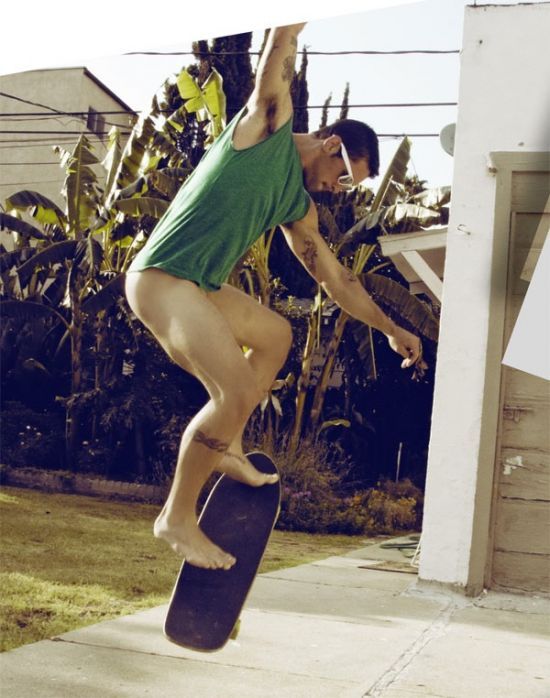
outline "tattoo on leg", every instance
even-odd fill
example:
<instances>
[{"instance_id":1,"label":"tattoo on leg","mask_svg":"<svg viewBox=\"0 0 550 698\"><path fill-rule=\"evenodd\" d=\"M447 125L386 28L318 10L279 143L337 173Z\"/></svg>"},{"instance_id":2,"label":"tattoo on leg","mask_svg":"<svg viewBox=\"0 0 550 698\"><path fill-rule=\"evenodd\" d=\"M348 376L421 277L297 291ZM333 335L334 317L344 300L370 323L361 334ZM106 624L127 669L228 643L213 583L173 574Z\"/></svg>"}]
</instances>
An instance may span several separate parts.
<instances>
[{"instance_id":1,"label":"tattoo on leg","mask_svg":"<svg viewBox=\"0 0 550 698\"><path fill-rule=\"evenodd\" d=\"M291 82L294 74L295 56L289 56L285 58L283 64L283 68L282 79L287 82Z\"/></svg>"},{"instance_id":2,"label":"tattoo on leg","mask_svg":"<svg viewBox=\"0 0 550 698\"><path fill-rule=\"evenodd\" d=\"M229 446L229 444L214 438L208 437L205 433L198 429L193 437L193 441L195 441L205 446L211 450L222 453L226 452Z\"/></svg>"},{"instance_id":3,"label":"tattoo on leg","mask_svg":"<svg viewBox=\"0 0 550 698\"><path fill-rule=\"evenodd\" d=\"M314 242L311 238L307 237L304 240L305 248L302 254L302 258L307 269L310 273L314 274L316 270L316 259L318 255L317 249Z\"/></svg>"}]
</instances>

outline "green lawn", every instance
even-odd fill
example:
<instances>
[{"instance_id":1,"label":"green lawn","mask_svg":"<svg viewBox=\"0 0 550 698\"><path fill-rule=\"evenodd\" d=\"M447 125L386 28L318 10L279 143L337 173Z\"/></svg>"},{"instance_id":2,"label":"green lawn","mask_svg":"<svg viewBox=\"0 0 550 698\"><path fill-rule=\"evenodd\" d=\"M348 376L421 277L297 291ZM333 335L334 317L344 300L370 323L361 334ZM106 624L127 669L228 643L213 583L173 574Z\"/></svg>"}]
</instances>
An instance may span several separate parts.
<instances>
[{"instance_id":1,"label":"green lawn","mask_svg":"<svg viewBox=\"0 0 550 698\"><path fill-rule=\"evenodd\" d=\"M0 605L0 647L2 651L52 636L79 627L167 602L181 562L165 543L155 539L151 532L152 523L159 510L158 506L118 502L74 495L44 493L31 490L5 487L0 492L1 549L0 558L0 583L2 590ZM308 562L362 547L368 540L363 536L315 535L274 531L260 571L264 572Z\"/></svg>"}]
</instances>

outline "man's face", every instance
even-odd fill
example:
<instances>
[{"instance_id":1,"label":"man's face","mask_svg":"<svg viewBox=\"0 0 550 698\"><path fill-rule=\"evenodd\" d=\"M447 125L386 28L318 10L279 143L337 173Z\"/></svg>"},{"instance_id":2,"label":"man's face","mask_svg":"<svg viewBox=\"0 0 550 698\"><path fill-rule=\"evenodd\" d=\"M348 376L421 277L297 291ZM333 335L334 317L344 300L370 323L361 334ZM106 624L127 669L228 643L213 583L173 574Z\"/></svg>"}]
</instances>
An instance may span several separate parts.
<instances>
[{"instance_id":1,"label":"man's face","mask_svg":"<svg viewBox=\"0 0 550 698\"><path fill-rule=\"evenodd\" d=\"M304 175L305 187L310 193L319 192L328 192L337 193L346 189L339 184L339 177L347 175L348 171L341 152L341 139L337 136L333 135L321 142L316 157L310 165L304 168ZM350 162L354 183L358 184L370 175L367 158L365 158L360 160L351 160Z\"/></svg>"}]
</instances>

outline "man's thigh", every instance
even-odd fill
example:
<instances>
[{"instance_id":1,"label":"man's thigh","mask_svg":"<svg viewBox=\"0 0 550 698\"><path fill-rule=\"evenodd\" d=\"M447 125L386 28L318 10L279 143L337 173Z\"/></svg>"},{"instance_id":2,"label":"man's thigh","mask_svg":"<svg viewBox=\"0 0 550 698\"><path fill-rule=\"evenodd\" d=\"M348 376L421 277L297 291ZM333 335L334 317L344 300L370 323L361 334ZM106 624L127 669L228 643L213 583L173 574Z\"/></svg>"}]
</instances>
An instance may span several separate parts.
<instances>
[{"instance_id":1,"label":"man's thigh","mask_svg":"<svg viewBox=\"0 0 550 698\"><path fill-rule=\"evenodd\" d=\"M208 297L225 318L235 338L240 345L259 350L269 350L276 345L282 344L289 345L291 340L291 327L287 320L277 313L262 305L249 295L230 285L224 284L220 290L208 293Z\"/></svg>"},{"instance_id":2,"label":"man's thigh","mask_svg":"<svg viewBox=\"0 0 550 698\"><path fill-rule=\"evenodd\" d=\"M224 315L206 294L193 283L179 279L158 270L153 269L130 274L126 284L126 293L132 309L150 330L173 360L200 379L211 394L245 381L253 381L254 375L236 339L231 326Z\"/></svg>"}]
</instances>

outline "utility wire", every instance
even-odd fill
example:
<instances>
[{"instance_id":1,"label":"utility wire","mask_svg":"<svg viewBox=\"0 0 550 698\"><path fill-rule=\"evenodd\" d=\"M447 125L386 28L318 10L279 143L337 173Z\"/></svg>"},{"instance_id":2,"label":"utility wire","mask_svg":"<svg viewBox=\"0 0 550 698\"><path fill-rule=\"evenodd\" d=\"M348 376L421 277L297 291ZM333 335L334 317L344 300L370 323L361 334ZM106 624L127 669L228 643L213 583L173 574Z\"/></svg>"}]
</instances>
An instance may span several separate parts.
<instances>
[{"instance_id":1,"label":"utility wire","mask_svg":"<svg viewBox=\"0 0 550 698\"><path fill-rule=\"evenodd\" d=\"M35 135L37 134L54 135L58 134L63 135L86 135L86 133L82 131L53 130L0 130L0 134L12 134ZM110 134L106 131L98 132L92 132L98 136L107 136ZM130 135L132 132L121 132L121 135Z\"/></svg>"},{"instance_id":2,"label":"utility wire","mask_svg":"<svg viewBox=\"0 0 550 698\"><path fill-rule=\"evenodd\" d=\"M25 99L18 96L0 91L0 96L33 106L48 110L59 116L75 116L80 117L83 119L88 116L88 112L68 112L43 104L30 100ZM124 111L120 112L113 112L118 113L126 114L129 116L134 116L137 114L132 111ZM120 127L120 124L116 124L111 122L105 122L107 125ZM38 114L43 116L43 113Z\"/></svg>"},{"instance_id":3,"label":"utility wire","mask_svg":"<svg viewBox=\"0 0 550 698\"><path fill-rule=\"evenodd\" d=\"M446 50L433 50L415 49L413 50L399 50L387 51L365 50L329 51L298 51L296 55L319 56L360 55L398 55L421 54L433 55L452 54L460 54L460 49ZM205 52L199 51L172 51L168 52L154 51L137 51L121 54L125 56L139 55L150 56L193 56L197 58L204 57L214 57L246 55L261 56L262 52L242 51L225 51L217 52L209 51Z\"/></svg>"},{"instance_id":4,"label":"utility wire","mask_svg":"<svg viewBox=\"0 0 550 698\"><path fill-rule=\"evenodd\" d=\"M0 140L0 150L27 148L45 147L63 144L70 145L75 143L75 138L60 138L53 141L52 139L48 138L41 139L35 138ZM99 143L105 145L104 139L97 137L89 137L88 140L92 143Z\"/></svg>"},{"instance_id":5,"label":"utility wire","mask_svg":"<svg viewBox=\"0 0 550 698\"><path fill-rule=\"evenodd\" d=\"M81 132L76 131L72 132L68 131L0 131L0 134L39 134L37 133L47 134L78 135L82 135ZM406 135L410 137L432 137L439 136L439 134L427 133L408 133L396 134L376 133L380 137L397 137ZM109 132L99 132L95 135L99 136L103 135L107 136ZM131 135L128 133L124 133L121 135ZM15 140L10 142L16 142Z\"/></svg>"},{"instance_id":6,"label":"utility wire","mask_svg":"<svg viewBox=\"0 0 550 698\"><path fill-rule=\"evenodd\" d=\"M333 108L341 108L345 106L349 108L400 108L431 107L442 106L446 107L457 106L458 102L416 102L412 103L377 103L349 104L347 105L339 104L297 106L293 109L312 109ZM27 117L42 116L44 113L36 112L22 112L20 113L6 112L0 114L0 118L16 116L21 117ZM130 115L126 111L97 111L98 114L107 115L125 114ZM86 116L88 112L63 112L63 115L76 117L79 116ZM47 115L45 119L55 118L56 115ZM172 110L162 110L161 113L172 113Z\"/></svg>"}]
</instances>

